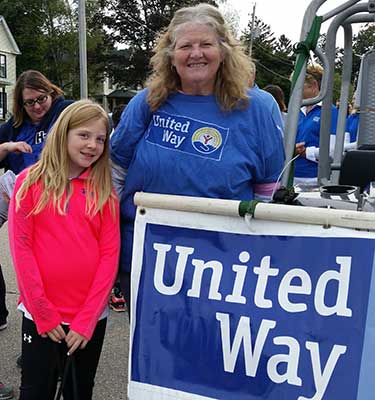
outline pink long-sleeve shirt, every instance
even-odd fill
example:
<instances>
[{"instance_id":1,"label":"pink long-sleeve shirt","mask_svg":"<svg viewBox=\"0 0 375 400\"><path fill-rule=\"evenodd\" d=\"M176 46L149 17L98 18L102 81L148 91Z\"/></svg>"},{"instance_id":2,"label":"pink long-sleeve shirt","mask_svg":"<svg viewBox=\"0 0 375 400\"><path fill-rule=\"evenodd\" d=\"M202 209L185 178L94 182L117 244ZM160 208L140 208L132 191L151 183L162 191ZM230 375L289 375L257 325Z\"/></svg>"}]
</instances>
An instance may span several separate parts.
<instances>
[{"instance_id":1,"label":"pink long-sleeve shirt","mask_svg":"<svg viewBox=\"0 0 375 400\"><path fill-rule=\"evenodd\" d=\"M21 203L21 207L16 212L15 195L27 175L26 169L17 178L9 210L9 237L11 253L16 272L20 295L19 302L23 303L35 322L39 335L47 332L63 322L69 324L71 329L90 339L100 316L104 310L117 272L120 242L119 223L119 212L117 200L115 206L115 216L111 212L109 201L104 207L102 213L97 213L93 218L85 214L86 197L85 182L89 173L88 169L79 177L72 179L73 194L69 202L66 215L60 215L49 205L41 212L35 215L30 215L40 196L42 187L40 181L31 186Z\"/></svg>"}]
</instances>

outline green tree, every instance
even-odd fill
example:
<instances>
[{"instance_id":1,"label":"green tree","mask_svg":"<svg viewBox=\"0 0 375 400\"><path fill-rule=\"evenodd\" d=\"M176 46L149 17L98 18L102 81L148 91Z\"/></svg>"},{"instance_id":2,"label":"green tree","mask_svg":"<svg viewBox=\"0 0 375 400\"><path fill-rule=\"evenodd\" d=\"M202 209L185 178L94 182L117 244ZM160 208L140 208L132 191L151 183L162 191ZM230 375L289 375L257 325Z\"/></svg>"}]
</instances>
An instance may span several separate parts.
<instances>
[{"instance_id":1,"label":"green tree","mask_svg":"<svg viewBox=\"0 0 375 400\"><path fill-rule=\"evenodd\" d=\"M45 45L44 39L45 23L41 10L42 2L39 0L28 0L30 1L15 0L11 2L7 0L0 0L0 6L1 12L7 22L14 37L22 53L17 59L17 73L29 68L33 68L41 70L44 63Z\"/></svg>"},{"instance_id":2,"label":"green tree","mask_svg":"<svg viewBox=\"0 0 375 400\"><path fill-rule=\"evenodd\" d=\"M270 26L265 23L260 19L256 17L252 35L253 37L251 48L251 56L256 65L257 70L256 77L256 83L261 89L268 84L274 84L280 86L283 90L287 100L289 96L290 86L290 82L289 78L293 70L293 61L294 63L293 48L291 42L285 35L281 35L277 40ZM241 39L250 53L251 33L251 20L249 23Z\"/></svg>"},{"instance_id":3,"label":"green tree","mask_svg":"<svg viewBox=\"0 0 375 400\"><path fill-rule=\"evenodd\" d=\"M101 0L101 6L106 7L107 13L103 20L104 24L110 32L112 42L120 46L122 50L114 51L109 55L107 67L108 75L114 77L114 81L120 85L126 87L133 87L142 86L149 73L149 62L157 35L161 31L167 27L176 10L182 7L199 3L199 0L105 0ZM215 4L214 0L207 3Z\"/></svg>"},{"instance_id":4,"label":"green tree","mask_svg":"<svg viewBox=\"0 0 375 400\"><path fill-rule=\"evenodd\" d=\"M365 24L364 26L358 33L354 38L353 49L354 53L353 62L353 74L356 78L360 69L361 56L367 52L375 49L375 24Z\"/></svg>"},{"instance_id":5,"label":"green tree","mask_svg":"<svg viewBox=\"0 0 375 400\"><path fill-rule=\"evenodd\" d=\"M22 53L17 59L17 74L28 69L34 69L39 70L65 91L68 97L79 98L79 57L78 34L78 1L58 0L0 0L0 4L3 14ZM111 51L111 43L102 23L104 8L100 7L98 0L88 0L86 3L87 47L89 70L89 93L96 92L98 83L102 80L105 67L105 55Z\"/></svg>"}]
</instances>

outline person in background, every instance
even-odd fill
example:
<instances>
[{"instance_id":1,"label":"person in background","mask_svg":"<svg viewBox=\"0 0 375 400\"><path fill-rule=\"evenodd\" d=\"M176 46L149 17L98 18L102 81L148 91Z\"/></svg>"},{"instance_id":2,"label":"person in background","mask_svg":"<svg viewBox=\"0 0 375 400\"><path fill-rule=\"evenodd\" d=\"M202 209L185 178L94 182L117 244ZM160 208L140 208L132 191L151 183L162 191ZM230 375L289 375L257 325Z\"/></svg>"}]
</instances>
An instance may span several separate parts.
<instances>
[{"instance_id":1,"label":"person in background","mask_svg":"<svg viewBox=\"0 0 375 400\"><path fill-rule=\"evenodd\" d=\"M13 115L7 122L0 126L0 168L13 171L15 175L19 174L22 170L38 161L47 136L53 124L64 108L73 102L64 99L62 90L52 83L39 71L29 70L22 73L17 79L13 94ZM0 267L0 328L5 329L7 325L8 312L5 304L6 288L1 266ZM7 219L8 201L9 196L0 192L0 228Z\"/></svg>"},{"instance_id":2,"label":"person in background","mask_svg":"<svg viewBox=\"0 0 375 400\"><path fill-rule=\"evenodd\" d=\"M216 7L206 4L179 9L171 21L167 30L158 38L151 61L153 71L147 83L147 87L130 101L117 128L111 138L111 156L113 164L113 175L117 192L121 197L121 225L122 241L120 263L122 288L128 305L130 297L130 273L135 211L133 196L138 191L213 198L250 200L256 198L267 200L271 197L284 162L282 137L270 111L258 91L248 89L251 78L249 59L233 36L221 13Z\"/></svg>"},{"instance_id":3,"label":"person in background","mask_svg":"<svg viewBox=\"0 0 375 400\"><path fill-rule=\"evenodd\" d=\"M110 295L109 302L109 306L113 311L118 312L124 312L126 309L126 302L123 294L121 288L120 281L117 279ZM112 114L112 123L113 129L117 129L116 128L120 121L121 116L126 106L125 104L121 104L114 107Z\"/></svg>"},{"instance_id":4,"label":"person in background","mask_svg":"<svg viewBox=\"0 0 375 400\"><path fill-rule=\"evenodd\" d=\"M359 124L360 114L360 99L357 100L356 91L353 95L352 102L348 108L351 111L348 114L346 121L346 126L345 130L350 136L350 146L348 146L347 150L351 149L355 149L357 146L357 140Z\"/></svg>"},{"instance_id":5,"label":"person in background","mask_svg":"<svg viewBox=\"0 0 375 400\"><path fill-rule=\"evenodd\" d=\"M283 118L284 126L287 114L287 108L285 104L285 96L283 91L280 86L276 85L268 84L270 85L266 85L263 89L264 90L272 95L276 101L278 105Z\"/></svg>"},{"instance_id":6,"label":"person in background","mask_svg":"<svg viewBox=\"0 0 375 400\"><path fill-rule=\"evenodd\" d=\"M126 104L121 104L114 107L111 118L112 118L113 129L115 129L119 123L123 112L126 107Z\"/></svg>"},{"instance_id":7,"label":"person in background","mask_svg":"<svg viewBox=\"0 0 375 400\"><path fill-rule=\"evenodd\" d=\"M4 124L0 126L0 144L8 143L8 147L1 156L1 161L0 166L6 170L11 169L16 175L24 169L38 161L47 136L53 124L63 109L67 107L73 101L64 99L62 90L48 80L40 71L29 70L22 73L17 79L13 95L13 116ZM14 142L23 142L29 145L22 148L14 148Z\"/></svg>"},{"instance_id":8,"label":"person in background","mask_svg":"<svg viewBox=\"0 0 375 400\"><path fill-rule=\"evenodd\" d=\"M345 131L349 133L350 137L350 143L355 143L357 140L357 136L359 125L360 111L359 107L353 107L351 114L348 115L346 121L346 126Z\"/></svg>"},{"instance_id":9,"label":"person in background","mask_svg":"<svg viewBox=\"0 0 375 400\"><path fill-rule=\"evenodd\" d=\"M321 103L310 106L305 106L301 108L297 130L296 145L295 151L299 156L295 161L295 175L294 184L300 183L313 185L317 184L319 148L321 110ZM315 98L319 94L323 73L323 68L319 65L315 64L307 67L305 81L303 91L303 99ZM332 105L331 112L331 124L330 129L331 139L330 148L333 149L334 145L338 114L336 106Z\"/></svg>"},{"instance_id":10,"label":"person in background","mask_svg":"<svg viewBox=\"0 0 375 400\"><path fill-rule=\"evenodd\" d=\"M258 95L263 102L265 107L267 107L270 111L273 119L280 132L283 138L284 136L284 127L285 123L279 107L275 99L271 94L264 90L259 88L255 81L256 77L256 66L254 62L250 60L250 72L251 76L250 77L249 86L252 90L257 92Z\"/></svg>"},{"instance_id":11,"label":"person in background","mask_svg":"<svg viewBox=\"0 0 375 400\"><path fill-rule=\"evenodd\" d=\"M63 111L51 130L39 161L18 175L9 209L9 243L20 294L18 309L23 312L22 329L22 373L19 400L54 399L58 377L67 363L75 363L76 379L70 374L65 373L63 399L73 399L74 384L80 400L90 400L105 333L108 312L107 301L117 271L120 239L118 201L112 186L109 152L110 125L107 113L97 104L84 100L72 104Z\"/></svg>"}]
</instances>

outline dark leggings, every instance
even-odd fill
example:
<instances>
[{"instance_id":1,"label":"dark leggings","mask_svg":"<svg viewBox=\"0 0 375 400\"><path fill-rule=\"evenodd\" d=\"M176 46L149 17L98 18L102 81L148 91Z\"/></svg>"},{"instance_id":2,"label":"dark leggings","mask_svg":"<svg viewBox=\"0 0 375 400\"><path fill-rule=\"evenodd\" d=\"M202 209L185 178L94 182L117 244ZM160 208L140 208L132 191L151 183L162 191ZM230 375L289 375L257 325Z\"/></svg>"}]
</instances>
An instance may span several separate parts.
<instances>
[{"instance_id":1,"label":"dark leggings","mask_svg":"<svg viewBox=\"0 0 375 400\"><path fill-rule=\"evenodd\" d=\"M53 400L55 396L59 374L62 375L67 357L67 347L64 341L60 344L55 342L48 338L42 338L37 332L34 322L24 317L22 323L22 373L19 400ZM74 399L73 392L72 375L68 374L63 394L64 400L91 400L93 389L95 376L101 352L106 328L106 318L99 321L91 338L84 350L76 350L74 354L78 399Z\"/></svg>"},{"instance_id":2,"label":"dark leggings","mask_svg":"<svg viewBox=\"0 0 375 400\"><path fill-rule=\"evenodd\" d=\"M126 302L127 309L129 320L130 322L130 314L131 308L130 310L131 300L131 273L129 272L120 272L119 276L121 289Z\"/></svg>"},{"instance_id":3,"label":"dark leggings","mask_svg":"<svg viewBox=\"0 0 375 400\"><path fill-rule=\"evenodd\" d=\"M5 302L6 294L6 288L5 281L3 276L1 264L0 266L0 324L5 323L8 315L8 311L6 307L6 300Z\"/></svg>"}]
</instances>

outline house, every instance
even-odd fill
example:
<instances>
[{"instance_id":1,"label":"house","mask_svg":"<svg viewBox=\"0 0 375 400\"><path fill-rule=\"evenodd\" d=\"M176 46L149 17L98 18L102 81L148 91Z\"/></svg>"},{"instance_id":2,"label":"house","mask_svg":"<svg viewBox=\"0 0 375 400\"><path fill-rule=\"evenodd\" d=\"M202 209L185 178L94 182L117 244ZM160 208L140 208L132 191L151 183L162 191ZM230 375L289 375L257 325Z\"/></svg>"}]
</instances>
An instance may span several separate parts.
<instances>
[{"instance_id":1,"label":"house","mask_svg":"<svg viewBox=\"0 0 375 400\"><path fill-rule=\"evenodd\" d=\"M139 92L139 90L129 89L116 89L107 95L108 103L109 103L112 110L117 106L122 105L127 105L132 98Z\"/></svg>"},{"instance_id":2,"label":"house","mask_svg":"<svg viewBox=\"0 0 375 400\"><path fill-rule=\"evenodd\" d=\"M140 90L127 89L119 88L115 83L114 85L110 77L106 76L104 79L100 94L97 94L93 96L96 101L102 104L103 108L108 112L112 112L118 106L122 105L126 105Z\"/></svg>"},{"instance_id":3,"label":"house","mask_svg":"<svg viewBox=\"0 0 375 400\"><path fill-rule=\"evenodd\" d=\"M0 15L0 124L7 118L12 109L12 96L13 90L16 80L16 56L21 54L17 44L3 16Z\"/></svg>"}]
</instances>

